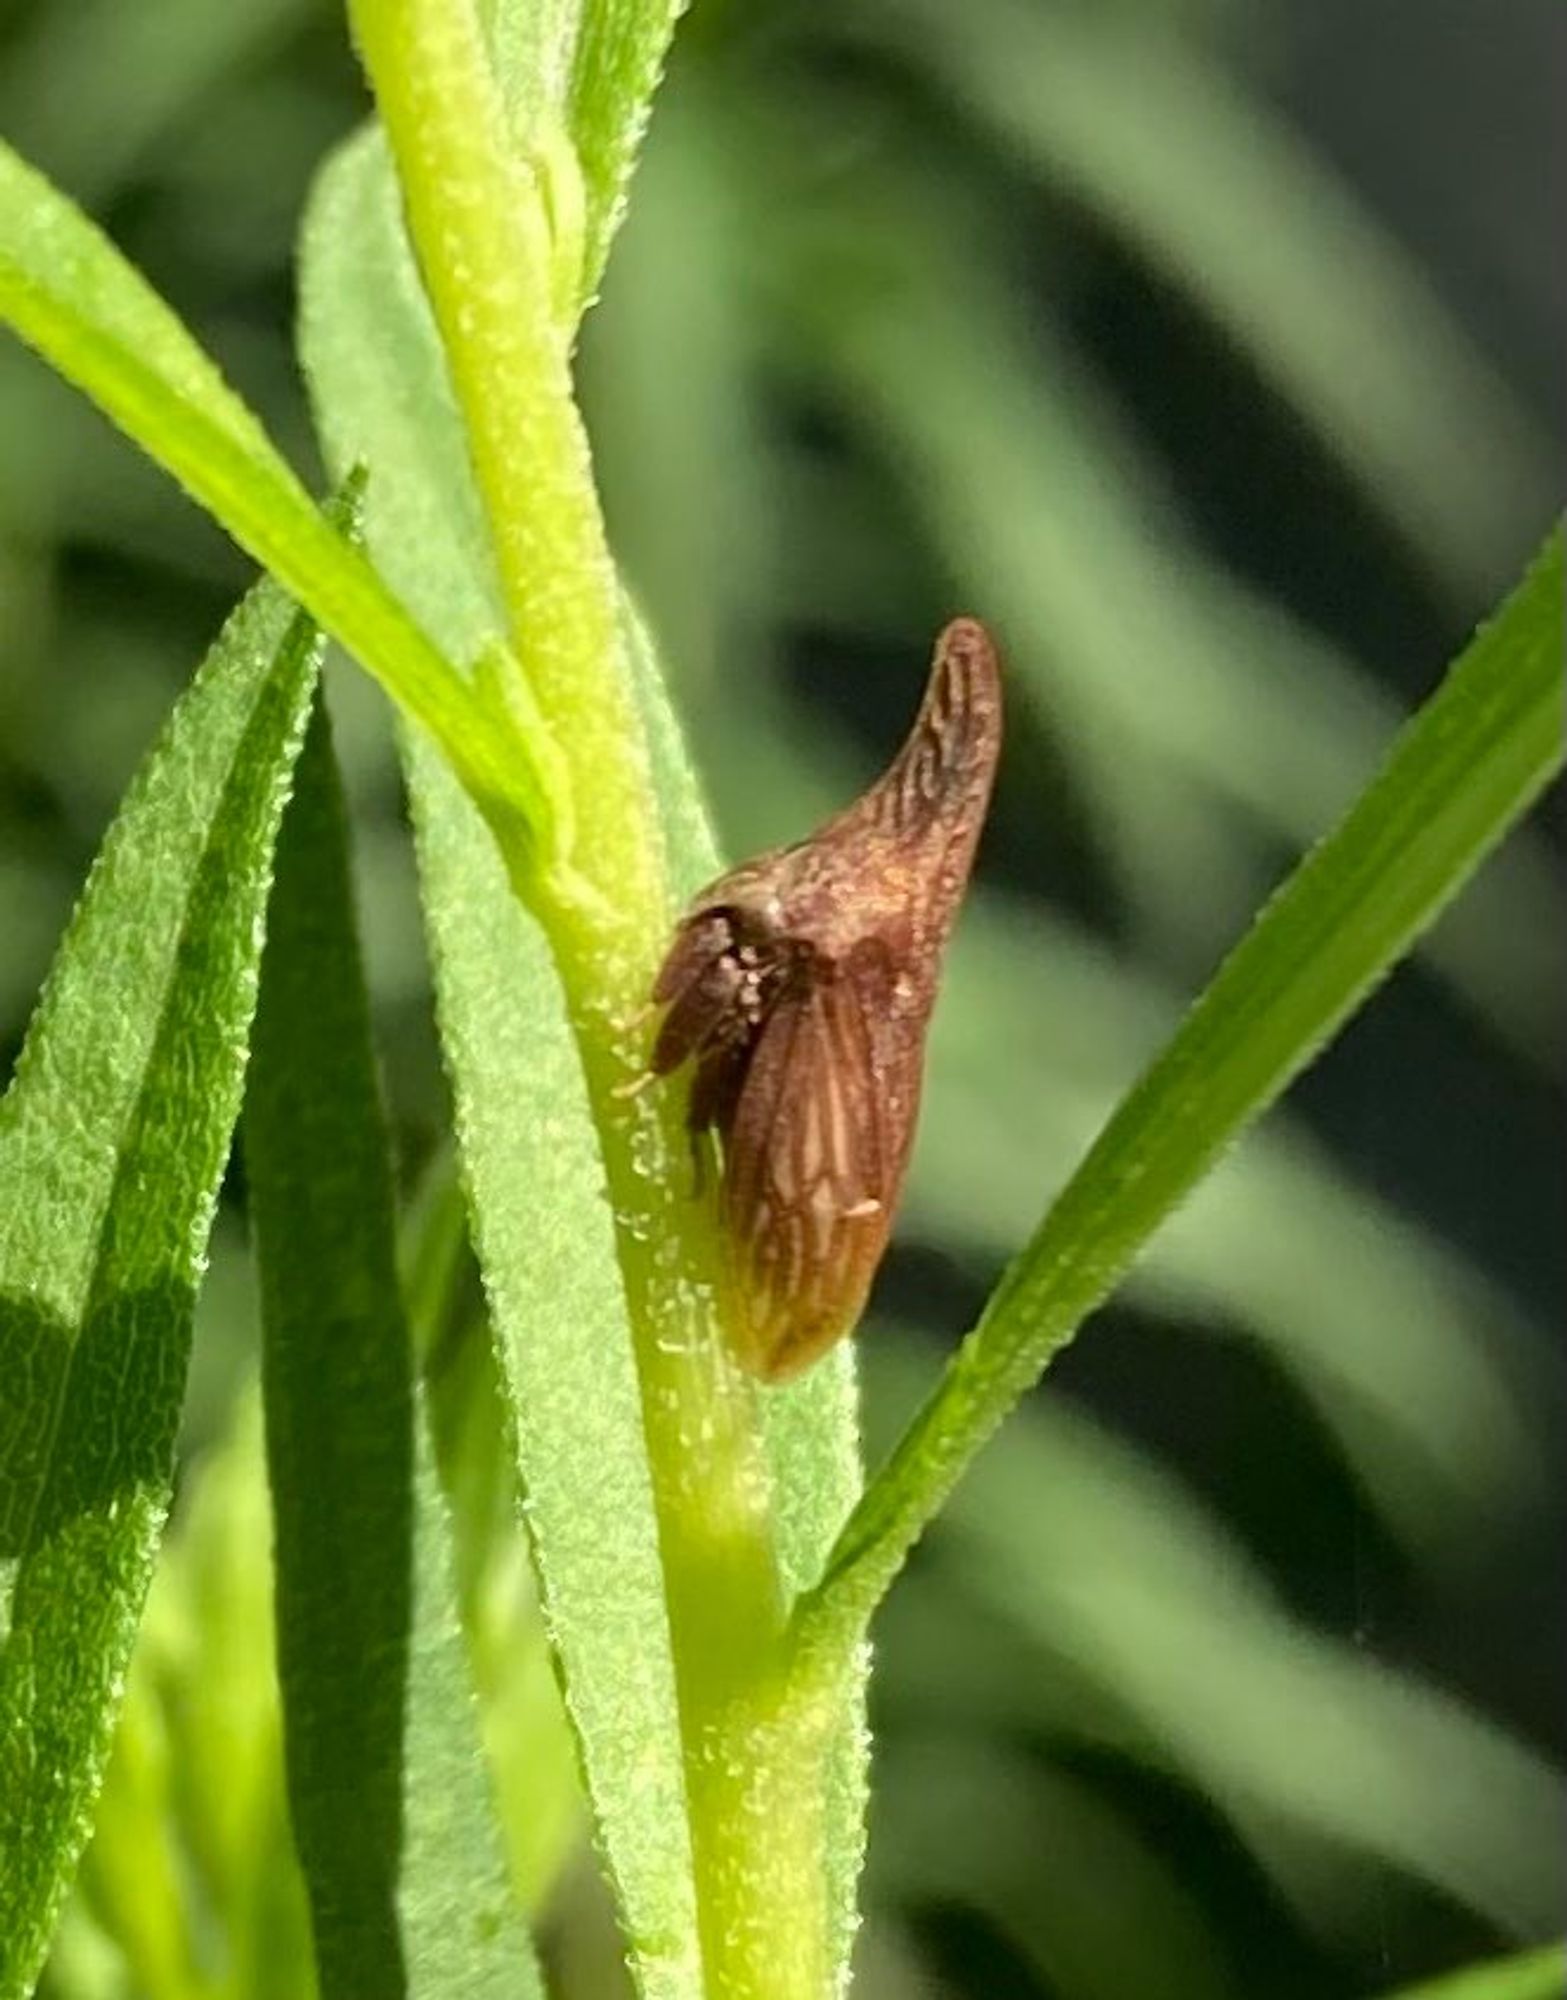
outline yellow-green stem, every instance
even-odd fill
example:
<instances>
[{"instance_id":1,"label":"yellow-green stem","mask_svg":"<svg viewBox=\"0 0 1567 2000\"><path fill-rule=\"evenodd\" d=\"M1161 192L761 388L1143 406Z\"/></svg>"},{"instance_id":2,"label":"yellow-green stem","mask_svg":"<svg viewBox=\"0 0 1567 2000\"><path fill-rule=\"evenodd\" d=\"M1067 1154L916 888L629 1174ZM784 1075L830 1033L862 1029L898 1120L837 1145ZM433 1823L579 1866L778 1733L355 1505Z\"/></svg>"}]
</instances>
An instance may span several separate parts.
<instances>
[{"instance_id":1,"label":"yellow-green stem","mask_svg":"<svg viewBox=\"0 0 1567 2000\"><path fill-rule=\"evenodd\" d=\"M755 1394L719 1340L714 1304L717 1248L711 1214L690 1197L691 1168L679 1105L670 1091L625 1092L646 1057L640 1020L673 915L646 755L623 666L616 587L570 375L568 331L559 323L546 198L537 177L507 149L504 117L471 0L352 0L351 15L396 160L413 240L441 334L492 536L514 653L565 770L571 805L569 871L536 873L531 846L501 815L494 823L515 882L548 932L566 995L602 1147L639 1373L678 1694L705 1989L709 2000L822 2000L829 1983L824 1944L820 1745L785 1697L784 1621Z\"/></svg>"}]
</instances>

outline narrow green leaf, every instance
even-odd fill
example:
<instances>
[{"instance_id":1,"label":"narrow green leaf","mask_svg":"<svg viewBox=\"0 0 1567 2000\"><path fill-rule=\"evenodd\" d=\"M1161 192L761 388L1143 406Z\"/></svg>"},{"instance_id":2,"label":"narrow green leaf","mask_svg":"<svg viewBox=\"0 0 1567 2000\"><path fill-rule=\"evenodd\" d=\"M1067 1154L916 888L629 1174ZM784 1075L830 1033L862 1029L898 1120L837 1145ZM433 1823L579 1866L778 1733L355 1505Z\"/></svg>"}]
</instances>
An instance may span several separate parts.
<instances>
[{"instance_id":1,"label":"narrow green leaf","mask_svg":"<svg viewBox=\"0 0 1567 2000\"><path fill-rule=\"evenodd\" d=\"M424 888L478 1247L485 1265L547 1621L563 1676L603 1848L647 1995L691 1994L693 1909L673 1683L636 1388L595 1139L555 976L541 939L510 897L494 843L437 762L416 744L408 751ZM380 143L368 134L341 152L318 182L307 223L302 280L303 344L330 459L364 456L384 474L370 488L369 537L431 627L451 640L491 619L494 589L478 514L426 310L416 288ZM765 1405L782 1562L792 1584L815 1574L858 1486L852 1356L844 1353ZM633 621L629 651L654 762L671 868L686 888L715 872L711 835L646 643ZM831 1894L839 1963L848 1955L863 1785L862 1683L846 1689L833 1770Z\"/></svg>"},{"instance_id":2,"label":"narrow green leaf","mask_svg":"<svg viewBox=\"0 0 1567 2000\"><path fill-rule=\"evenodd\" d=\"M1161 1229L1127 1279L1127 1296L1222 1341L1243 1333L1266 1347L1336 1437L1368 1499L1409 1548L1441 1561L1540 1476L1542 1435L1531 1340L1514 1305L1460 1251L1342 1165L1284 1108L1220 1163ZM1000 1263L1038 1223L1042 1191L1062 1184L1132 1082L1174 1030L1182 1011L1174 993L1067 925L980 895L971 898L947 968L932 1042L924 1130L907 1200L913 1228Z\"/></svg>"},{"instance_id":3,"label":"narrow green leaf","mask_svg":"<svg viewBox=\"0 0 1567 2000\"><path fill-rule=\"evenodd\" d=\"M1400 1988L1396 1994L1387 1995L1387 2000L1556 2000L1567 1986L1567 1946L1553 1944L1482 1964L1411 1987Z\"/></svg>"},{"instance_id":4,"label":"narrow green leaf","mask_svg":"<svg viewBox=\"0 0 1567 2000\"><path fill-rule=\"evenodd\" d=\"M564 124L583 0L479 0L479 13L511 131L524 152L534 155L553 125Z\"/></svg>"},{"instance_id":5,"label":"narrow green leaf","mask_svg":"<svg viewBox=\"0 0 1567 2000\"><path fill-rule=\"evenodd\" d=\"M273 842L322 647L313 624L266 584L241 605L176 710L109 833L48 982L0 1118L0 1882L0 1997L28 1991L88 1826L168 1500L197 1281L239 1101Z\"/></svg>"},{"instance_id":6,"label":"narrow green leaf","mask_svg":"<svg viewBox=\"0 0 1567 2000\"><path fill-rule=\"evenodd\" d=\"M571 88L571 129L587 185L588 224L584 272L584 299L590 299L604 268L612 239L624 211L627 187L676 22L689 0L585 0Z\"/></svg>"},{"instance_id":7,"label":"narrow green leaf","mask_svg":"<svg viewBox=\"0 0 1567 2000\"><path fill-rule=\"evenodd\" d=\"M1301 865L1225 963L1172 1042L1122 1103L998 1290L934 1393L867 1491L836 1547L825 1582L804 1608L807 1639L842 1638L868 1618L917 1537L1003 1416L1119 1281L1151 1235L1246 1125L1266 1109L1451 898L1559 768L1563 752L1562 617L1563 541L1558 529L1496 620L1477 635L1440 688L1397 739L1382 770L1336 830Z\"/></svg>"},{"instance_id":8,"label":"narrow green leaf","mask_svg":"<svg viewBox=\"0 0 1567 2000\"><path fill-rule=\"evenodd\" d=\"M459 1603L514 1894L526 1914L545 1911L582 1843L587 1823L576 1754L545 1632L521 1509L513 1435L468 1234L467 1211L453 1146L436 1154L403 1219L402 1262L407 1309L439 1480L449 1508Z\"/></svg>"},{"instance_id":9,"label":"narrow green leaf","mask_svg":"<svg viewBox=\"0 0 1567 2000\"><path fill-rule=\"evenodd\" d=\"M78 1881L51 1945L44 1990L51 1995L82 1920L98 1925L123 1959L132 1992L152 2000L208 2000L212 1967L223 1966L225 2000L309 2000L315 1990L307 1900L288 1826L274 1645L271 1530L258 1385L248 1383L233 1404L223 1436L182 1462L178 1509L163 1540L130 1663L126 1694ZM68 1979L60 1977L60 1995L91 2000ZM126 2000L123 1978L111 1991ZM231 1255L249 1261L237 1243Z\"/></svg>"},{"instance_id":10,"label":"narrow green leaf","mask_svg":"<svg viewBox=\"0 0 1567 2000\"><path fill-rule=\"evenodd\" d=\"M334 533L255 419L173 313L80 211L0 141L0 317L174 477L434 734L457 759L482 757L466 685L359 551ZM504 776L474 769L474 782L505 790Z\"/></svg>"},{"instance_id":11,"label":"narrow green leaf","mask_svg":"<svg viewBox=\"0 0 1567 2000\"><path fill-rule=\"evenodd\" d=\"M518 1464L551 1645L559 1661L600 1845L619 1893L624 1928L647 2000L688 2000L700 1990L679 1729L659 1558L629 1335L586 1096L542 939L511 896L504 868L482 824L432 754L413 744L407 762L443 1036L455 1088L463 1164L504 1384L515 1424Z\"/></svg>"},{"instance_id":12,"label":"narrow green leaf","mask_svg":"<svg viewBox=\"0 0 1567 2000\"><path fill-rule=\"evenodd\" d=\"M625 194L676 23L689 0L490 0L485 8L497 75L512 124L525 148L537 148L555 128L568 133L583 180L583 254L579 304L591 303L625 206Z\"/></svg>"},{"instance_id":13,"label":"narrow green leaf","mask_svg":"<svg viewBox=\"0 0 1567 2000\"><path fill-rule=\"evenodd\" d=\"M471 1687L457 1619L449 1528L412 1382L413 1360L396 1270L393 1173L375 1076L368 1003L355 933L346 823L324 710L317 704L279 840L244 1127L262 1297L265 1412L276 1534L278 1647L291 1817L307 1878L322 2000L376 1995L505 1995L541 1991L527 1935L510 1900L483 1767Z\"/></svg>"}]
</instances>

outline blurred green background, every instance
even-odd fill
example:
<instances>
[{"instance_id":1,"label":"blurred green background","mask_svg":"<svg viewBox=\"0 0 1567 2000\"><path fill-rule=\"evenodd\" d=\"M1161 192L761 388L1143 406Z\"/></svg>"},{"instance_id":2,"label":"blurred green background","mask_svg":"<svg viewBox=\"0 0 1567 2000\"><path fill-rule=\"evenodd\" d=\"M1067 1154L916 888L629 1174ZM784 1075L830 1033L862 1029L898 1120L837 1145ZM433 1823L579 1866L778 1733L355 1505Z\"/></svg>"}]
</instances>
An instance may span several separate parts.
<instances>
[{"instance_id":1,"label":"blurred green background","mask_svg":"<svg viewBox=\"0 0 1567 2000\"><path fill-rule=\"evenodd\" d=\"M953 950L908 1205L863 1344L872 1452L957 1338L1091 1133L1272 882L1363 782L1389 732L1520 568L1551 513L1561 395L1548 202L1552 0L838 0L700 0L684 31L580 368L614 540L659 634L730 851L796 835L866 778L902 733L936 625L959 608L993 621L1011 664L1011 736L977 894ZM1326 2000L1372 1993L1562 1927L1560 1631L1562 921L1547 817L1514 842L1278 1115L1226 1165L998 1442L897 1591L878 1629L875 1792L859 1992L1004 2000ZM308 1989L281 1795L266 1608L267 1521L249 1392L255 1322L236 1166L218 1228L189 1402L186 1471L99 1827L49 1978L58 1998L295 1995ZM0 130L94 212L196 328L298 463L319 476L290 346L292 235L314 165L366 109L338 8L312 0L10 0L0 13ZM8 1068L55 939L122 786L248 573L215 529L27 355L0 348L0 1064ZM531 1600L470 1295L460 1286L428 1333L491 1747L520 1887L534 1905L563 1997L620 1991ZM342 662L333 677L385 1066L411 1190L426 1182L446 1118L401 805L381 698Z\"/></svg>"}]
</instances>

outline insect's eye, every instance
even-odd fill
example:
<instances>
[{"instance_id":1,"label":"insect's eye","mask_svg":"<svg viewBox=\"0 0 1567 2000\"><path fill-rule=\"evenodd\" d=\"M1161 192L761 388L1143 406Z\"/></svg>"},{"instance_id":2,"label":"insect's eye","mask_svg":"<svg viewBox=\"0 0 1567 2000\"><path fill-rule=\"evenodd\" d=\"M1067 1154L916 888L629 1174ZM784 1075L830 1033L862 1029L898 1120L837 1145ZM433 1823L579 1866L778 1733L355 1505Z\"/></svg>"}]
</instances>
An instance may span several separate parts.
<instances>
[{"instance_id":1,"label":"insect's eye","mask_svg":"<svg viewBox=\"0 0 1567 2000\"><path fill-rule=\"evenodd\" d=\"M747 966L760 964L777 948L781 941L761 917L749 910L739 906L720 906L707 913L708 918L722 923L726 929L729 953Z\"/></svg>"},{"instance_id":2,"label":"insect's eye","mask_svg":"<svg viewBox=\"0 0 1567 2000\"><path fill-rule=\"evenodd\" d=\"M766 1012L776 985L772 968L772 948L759 928L742 913L717 906L692 913L681 926L654 987L654 1002L666 1009L652 1054L651 1068L655 1074L666 1074L693 1058L702 1061L737 1050L746 1043ZM697 1103L706 1103L706 1093L698 1093Z\"/></svg>"}]
</instances>

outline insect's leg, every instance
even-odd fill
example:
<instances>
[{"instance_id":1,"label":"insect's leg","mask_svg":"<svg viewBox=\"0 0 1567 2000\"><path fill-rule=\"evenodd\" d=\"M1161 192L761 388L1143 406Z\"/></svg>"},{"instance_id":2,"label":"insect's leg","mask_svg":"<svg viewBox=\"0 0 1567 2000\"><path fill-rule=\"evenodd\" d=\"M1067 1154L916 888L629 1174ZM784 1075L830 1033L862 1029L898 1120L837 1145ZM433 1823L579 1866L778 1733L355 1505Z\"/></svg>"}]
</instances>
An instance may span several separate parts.
<instances>
[{"instance_id":1,"label":"insect's leg","mask_svg":"<svg viewBox=\"0 0 1567 2000\"><path fill-rule=\"evenodd\" d=\"M619 1101L634 1100L659 1080L658 1073L651 1068L645 1068L629 1078L610 1086L609 1095Z\"/></svg>"},{"instance_id":2,"label":"insect's leg","mask_svg":"<svg viewBox=\"0 0 1567 2000\"><path fill-rule=\"evenodd\" d=\"M690 1141L693 1177L692 1199L700 1201L705 1196L708 1186L710 1161L716 1140L708 1132L693 1129L690 1133Z\"/></svg>"},{"instance_id":3,"label":"insect's leg","mask_svg":"<svg viewBox=\"0 0 1567 2000\"><path fill-rule=\"evenodd\" d=\"M639 1033L653 1020L660 1010L661 1004L658 1000L650 998L632 1012L614 1019L613 1025L616 1032L629 1038Z\"/></svg>"}]
</instances>

